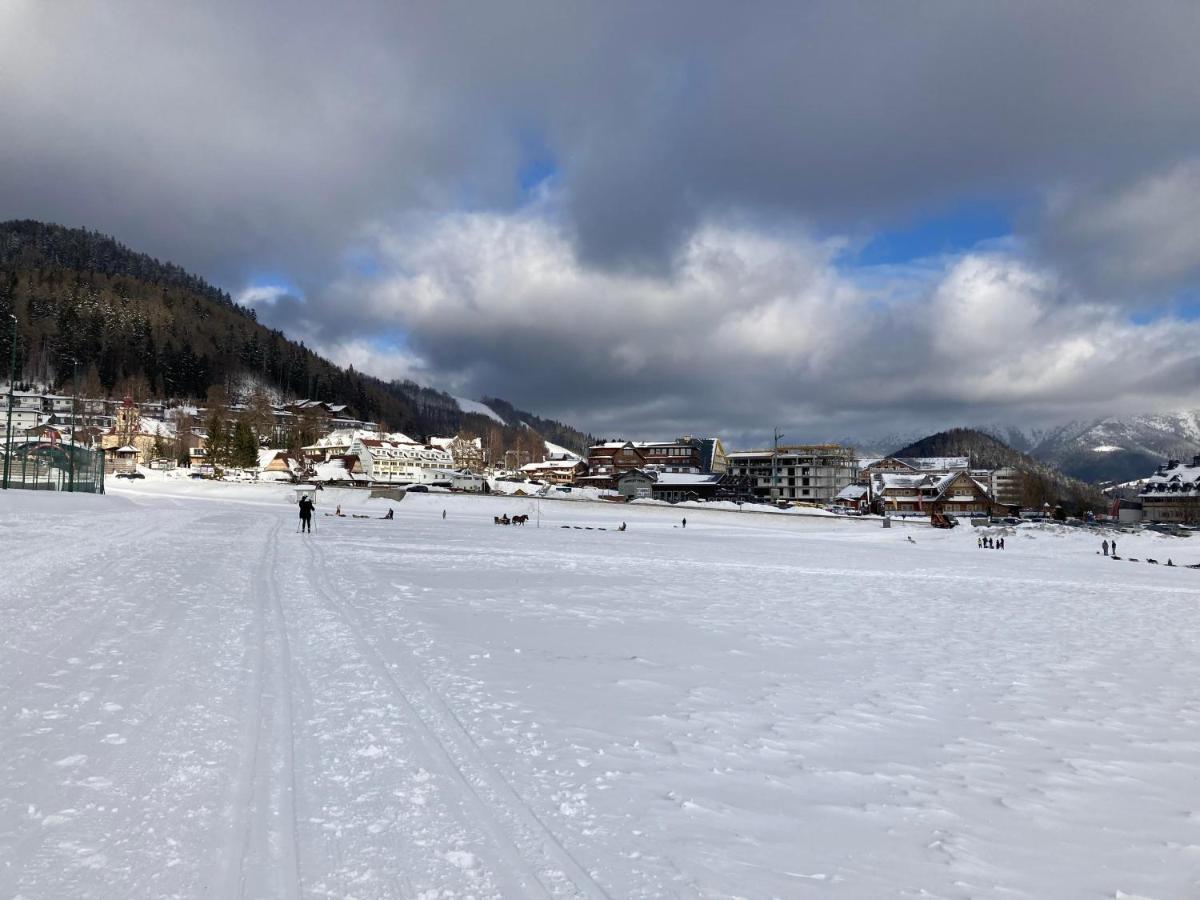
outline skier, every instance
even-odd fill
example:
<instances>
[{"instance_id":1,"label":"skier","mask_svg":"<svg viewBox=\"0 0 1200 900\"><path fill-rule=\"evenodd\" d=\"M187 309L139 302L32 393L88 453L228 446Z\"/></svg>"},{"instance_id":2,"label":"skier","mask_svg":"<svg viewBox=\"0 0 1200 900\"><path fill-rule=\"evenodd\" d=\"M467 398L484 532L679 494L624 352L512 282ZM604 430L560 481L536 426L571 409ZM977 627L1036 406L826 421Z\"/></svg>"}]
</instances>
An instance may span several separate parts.
<instances>
[{"instance_id":1,"label":"skier","mask_svg":"<svg viewBox=\"0 0 1200 900\"><path fill-rule=\"evenodd\" d=\"M389 508L386 514L382 518L386 520L392 520L394 517L394 509Z\"/></svg>"},{"instance_id":2,"label":"skier","mask_svg":"<svg viewBox=\"0 0 1200 900\"><path fill-rule=\"evenodd\" d=\"M1109 543L1106 538L1102 543L1102 549L1103 555L1107 557L1109 554Z\"/></svg>"},{"instance_id":3,"label":"skier","mask_svg":"<svg viewBox=\"0 0 1200 900\"><path fill-rule=\"evenodd\" d=\"M301 528L301 532L307 532L311 533L311 521L314 505L312 499L306 495L299 500L299 513Z\"/></svg>"}]
</instances>

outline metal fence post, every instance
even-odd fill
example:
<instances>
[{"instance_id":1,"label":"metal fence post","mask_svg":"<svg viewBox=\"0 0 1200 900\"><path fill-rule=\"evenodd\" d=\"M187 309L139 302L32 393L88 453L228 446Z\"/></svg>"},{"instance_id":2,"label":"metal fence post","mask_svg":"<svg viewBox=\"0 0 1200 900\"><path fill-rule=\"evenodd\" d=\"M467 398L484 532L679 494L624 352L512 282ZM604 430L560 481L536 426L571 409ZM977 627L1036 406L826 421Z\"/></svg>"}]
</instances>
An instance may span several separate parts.
<instances>
[{"instance_id":1,"label":"metal fence post","mask_svg":"<svg viewBox=\"0 0 1200 900\"><path fill-rule=\"evenodd\" d=\"M9 484L12 435L12 418L14 399L15 375L18 319L15 315L9 314L12 321L12 340L10 356L10 381L7 402L7 417L5 439L5 454L3 470L2 489L7 489Z\"/></svg>"}]
</instances>

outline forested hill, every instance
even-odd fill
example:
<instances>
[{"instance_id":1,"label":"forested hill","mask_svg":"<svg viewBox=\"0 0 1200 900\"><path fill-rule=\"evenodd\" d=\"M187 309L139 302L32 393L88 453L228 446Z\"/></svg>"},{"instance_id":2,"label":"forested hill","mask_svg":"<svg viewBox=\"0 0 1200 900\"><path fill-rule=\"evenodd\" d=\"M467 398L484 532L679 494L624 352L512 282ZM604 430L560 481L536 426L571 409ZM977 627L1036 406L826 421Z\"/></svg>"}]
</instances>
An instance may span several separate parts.
<instances>
[{"instance_id":1,"label":"forested hill","mask_svg":"<svg viewBox=\"0 0 1200 900\"><path fill-rule=\"evenodd\" d=\"M32 221L0 222L0 322L14 312L18 319L18 380L66 387L77 359L82 394L203 400L214 386L235 394L236 386L249 379L275 389L285 398L309 398L349 404L358 416L418 437L467 431L482 435L496 424L484 416L463 413L454 399L445 393L409 382L390 382L338 366L257 321L253 312L236 304L228 294L178 266L135 251L100 233ZM568 426L506 407L513 439L524 421L553 441L583 450L589 437ZM11 330L0 326L0 359L7 363L11 346Z\"/></svg>"},{"instance_id":2,"label":"forested hill","mask_svg":"<svg viewBox=\"0 0 1200 900\"><path fill-rule=\"evenodd\" d=\"M1036 507L1044 503L1059 504L1073 512L1085 509L1102 509L1106 502L1097 487L1067 476L1055 468L1039 462L988 434L974 429L957 428L927 436L902 448L890 455L896 457L945 457L960 456L969 457L972 468L990 469L1012 467L1026 473L1027 488L1024 502L1027 506Z\"/></svg>"},{"instance_id":3,"label":"forested hill","mask_svg":"<svg viewBox=\"0 0 1200 900\"><path fill-rule=\"evenodd\" d=\"M978 468L995 468L1010 466L1025 469L1041 467L1037 461L984 432L967 428L957 428L923 437L890 455L898 457L939 457L962 456L970 457L972 466Z\"/></svg>"}]
</instances>

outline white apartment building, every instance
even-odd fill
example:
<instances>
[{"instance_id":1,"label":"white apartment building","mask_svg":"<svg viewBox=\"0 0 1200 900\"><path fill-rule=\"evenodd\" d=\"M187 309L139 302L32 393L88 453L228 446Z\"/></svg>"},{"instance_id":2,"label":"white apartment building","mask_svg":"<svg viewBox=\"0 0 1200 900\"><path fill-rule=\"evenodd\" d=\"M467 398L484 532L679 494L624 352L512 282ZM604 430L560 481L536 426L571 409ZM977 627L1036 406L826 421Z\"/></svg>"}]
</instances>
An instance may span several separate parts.
<instances>
[{"instance_id":1,"label":"white apartment building","mask_svg":"<svg viewBox=\"0 0 1200 900\"><path fill-rule=\"evenodd\" d=\"M320 438L313 444L301 448L306 459L313 461L327 461L331 458L349 453L356 440L381 440L388 443L401 444L413 444L417 443L403 433L380 434L376 432L363 429L350 429L346 430L335 430Z\"/></svg>"},{"instance_id":2,"label":"white apartment building","mask_svg":"<svg viewBox=\"0 0 1200 900\"><path fill-rule=\"evenodd\" d=\"M357 457L363 475L372 482L407 484L423 484L438 481L448 481L454 468L453 458L449 451L433 446L415 443L403 443L375 438L357 437L350 445L349 454Z\"/></svg>"}]
</instances>

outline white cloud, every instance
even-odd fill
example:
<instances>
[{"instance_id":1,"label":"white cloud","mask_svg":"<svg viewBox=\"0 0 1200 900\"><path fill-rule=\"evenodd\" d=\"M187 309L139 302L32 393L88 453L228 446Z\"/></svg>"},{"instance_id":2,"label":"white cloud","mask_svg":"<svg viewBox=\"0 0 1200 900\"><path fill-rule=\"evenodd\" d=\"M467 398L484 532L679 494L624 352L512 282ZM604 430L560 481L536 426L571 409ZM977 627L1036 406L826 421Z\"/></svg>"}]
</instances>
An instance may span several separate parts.
<instances>
[{"instance_id":1,"label":"white cloud","mask_svg":"<svg viewBox=\"0 0 1200 900\"><path fill-rule=\"evenodd\" d=\"M777 421L813 438L898 427L1056 417L1193 402L1192 384L1179 373L1200 370L1200 324L1170 320L1136 326L1114 307L1085 302L1069 284L1012 252L967 253L884 282L837 268L839 242L713 221L686 239L669 274L661 277L599 270L581 261L562 225L543 208L512 214L458 214L375 232L382 277L344 279L328 301L336 310L351 297L369 314L358 330L400 333L409 348L394 355L349 341L337 358L390 374L398 371L475 396L492 393L571 420L598 433L695 431L764 432Z\"/></svg>"},{"instance_id":2,"label":"white cloud","mask_svg":"<svg viewBox=\"0 0 1200 900\"><path fill-rule=\"evenodd\" d=\"M236 295L235 299L238 304L246 307L258 309L275 305L282 299L294 296L292 290L286 287L278 285L253 285L245 288Z\"/></svg>"}]
</instances>

